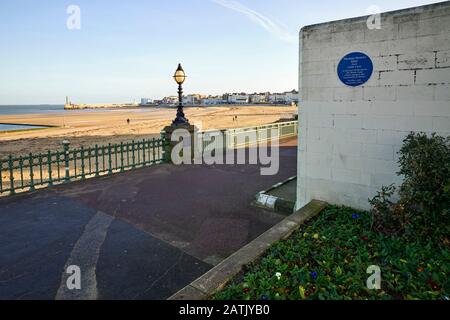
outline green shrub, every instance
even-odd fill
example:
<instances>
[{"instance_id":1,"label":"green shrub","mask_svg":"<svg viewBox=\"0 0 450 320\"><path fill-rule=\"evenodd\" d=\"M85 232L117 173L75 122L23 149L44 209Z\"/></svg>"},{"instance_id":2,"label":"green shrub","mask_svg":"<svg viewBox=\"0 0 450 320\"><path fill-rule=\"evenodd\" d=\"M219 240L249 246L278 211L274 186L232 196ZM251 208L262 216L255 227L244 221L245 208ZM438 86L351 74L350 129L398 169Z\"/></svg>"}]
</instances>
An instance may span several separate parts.
<instances>
[{"instance_id":1,"label":"green shrub","mask_svg":"<svg viewBox=\"0 0 450 320\"><path fill-rule=\"evenodd\" d=\"M393 184L389 186L383 186L381 191L371 200L369 200L372 207L372 229L376 231L391 235L404 233L409 223L410 217L404 205L401 203L391 201L396 192L396 188Z\"/></svg>"},{"instance_id":2,"label":"green shrub","mask_svg":"<svg viewBox=\"0 0 450 320\"><path fill-rule=\"evenodd\" d=\"M450 138L441 137L434 134L428 136L422 133L412 133L406 137L400 152L399 164L400 170L398 174L402 176L404 180L398 191L399 201L394 203L391 199L397 190L394 186L384 187L373 200L369 200L372 206L373 222L374 229L388 233L405 232L412 236L437 237L441 239L449 236L450 181Z\"/></svg>"},{"instance_id":3,"label":"green shrub","mask_svg":"<svg viewBox=\"0 0 450 320\"><path fill-rule=\"evenodd\" d=\"M424 218L422 222L427 222L438 223L442 218L442 213L449 208L450 200L449 193L446 189L450 183L450 137L444 138L433 134L430 138L425 134L410 134L405 140L401 150L399 163L401 169L399 173L404 177L404 181L400 189L400 197L406 202L418 207L419 211L425 213L420 217Z\"/></svg>"}]
</instances>

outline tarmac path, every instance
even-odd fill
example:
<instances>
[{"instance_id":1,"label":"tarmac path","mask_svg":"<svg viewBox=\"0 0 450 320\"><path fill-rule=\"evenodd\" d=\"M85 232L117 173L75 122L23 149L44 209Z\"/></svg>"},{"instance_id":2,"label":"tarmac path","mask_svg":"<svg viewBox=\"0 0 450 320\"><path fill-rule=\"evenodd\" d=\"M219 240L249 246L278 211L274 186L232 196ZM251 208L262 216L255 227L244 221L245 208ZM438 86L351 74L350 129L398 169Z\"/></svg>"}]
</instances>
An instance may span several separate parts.
<instances>
[{"instance_id":1,"label":"tarmac path","mask_svg":"<svg viewBox=\"0 0 450 320\"><path fill-rule=\"evenodd\" d=\"M251 203L258 192L296 174L297 158L296 138L282 143L280 149L280 172L274 176L261 176L259 165L191 165L177 166L165 164L41 190L31 193L0 199L0 299L165 299L206 272L211 268L283 219L281 215L254 207ZM81 273L81 290L68 290L66 283L70 275L66 273L68 266L79 266Z\"/></svg>"}]
</instances>

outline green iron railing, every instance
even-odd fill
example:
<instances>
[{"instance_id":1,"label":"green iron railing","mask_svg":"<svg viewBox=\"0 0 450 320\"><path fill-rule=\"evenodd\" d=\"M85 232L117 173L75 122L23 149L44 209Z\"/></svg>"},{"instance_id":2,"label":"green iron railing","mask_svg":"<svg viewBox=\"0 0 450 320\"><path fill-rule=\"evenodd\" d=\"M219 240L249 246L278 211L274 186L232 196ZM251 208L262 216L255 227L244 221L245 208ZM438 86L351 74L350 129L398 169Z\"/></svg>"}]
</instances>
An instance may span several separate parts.
<instances>
[{"instance_id":1,"label":"green iron railing","mask_svg":"<svg viewBox=\"0 0 450 320\"><path fill-rule=\"evenodd\" d=\"M63 150L29 155L17 157L10 156L6 159L0 160L0 196L11 195L20 192L32 191L38 188L101 176L168 162L169 158L165 151L169 143L163 134L160 139L146 139L139 141L123 142L119 144L110 144L106 145L71 149L68 141L63 141ZM253 127L203 132L203 151L213 148L217 150L224 149L234 149L259 143L296 136L298 129L298 121L293 121ZM219 133L223 136L222 141L214 138Z\"/></svg>"},{"instance_id":2,"label":"green iron railing","mask_svg":"<svg viewBox=\"0 0 450 320\"><path fill-rule=\"evenodd\" d=\"M202 132L203 150L207 150L211 148L218 150L223 149L234 149L253 145L259 143L272 141L276 139L282 139L297 136L298 132L298 121L291 121L287 122L283 122L253 127L240 128L223 130L213 130ZM217 138L220 134L221 138Z\"/></svg>"},{"instance_id":3,"label":"green iron railing","mask_svg":"<svg viewBox=\"0 0 450 320\"><path fill-rule=\"evenodd\" d=\"M70 149L68 141L63 142L63 150L54 152L50 151L43 153L17 157L10 156L4 160L0 160L0 195L12 195L18 192L32 191L40 187L52 186L58 184L116 173L166 162L164 150L166 142L162 139L150 139L98 146Z\"/></svg>"}]
</instances>

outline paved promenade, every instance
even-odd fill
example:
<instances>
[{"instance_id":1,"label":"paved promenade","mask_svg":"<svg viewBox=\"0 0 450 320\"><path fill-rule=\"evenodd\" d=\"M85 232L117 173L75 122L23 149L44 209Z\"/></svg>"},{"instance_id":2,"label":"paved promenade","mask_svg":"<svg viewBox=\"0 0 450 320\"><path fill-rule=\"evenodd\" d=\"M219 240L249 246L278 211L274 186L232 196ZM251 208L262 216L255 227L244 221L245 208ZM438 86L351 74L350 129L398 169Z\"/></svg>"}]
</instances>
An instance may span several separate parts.
<instances>
[{"instance_id":1,"label":"paved promenade","mask_svg":"<svg viewBox=\"0 0 450 320\"><path fill-rule=\"evenodd\" d=\"M260 167L255 165L177 166L165 164L101 178L84 181L0 200L0 299L165 299L207 271L212 267L283 219L283 216L253 207L251 203L256 193L276 183L296 174L296 138L282 143L280 149L280 170L277 176L260 176ZM64 270L72 264L81 267L82 290L69 291L66 285L67 275Z\"/></svg>"}]
</instances>

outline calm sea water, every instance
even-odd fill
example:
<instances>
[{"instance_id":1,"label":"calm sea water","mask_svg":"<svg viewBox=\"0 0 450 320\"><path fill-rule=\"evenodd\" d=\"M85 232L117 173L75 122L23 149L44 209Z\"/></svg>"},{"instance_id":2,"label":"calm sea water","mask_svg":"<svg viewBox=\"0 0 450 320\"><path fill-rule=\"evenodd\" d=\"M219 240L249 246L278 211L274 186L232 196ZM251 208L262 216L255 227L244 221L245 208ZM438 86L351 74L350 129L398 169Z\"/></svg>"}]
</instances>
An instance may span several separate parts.
<instances>
[{"instance_id":1,"label":"calm sea water","mask_svg":"<svg viewBox=\"0 0 450 320\"><path fill-rule=\"evenodd\" d=\"M120 112L124 110L119 108L117 109L95 109L73 110L64 110L64 105L0 105L0 132L5 131L21 130L26 129L41 128L37 126L26 126L26 123L8 124L2 124L2 116L11 115L41 114L61 113L65 113L69 114L74 113L78 113L93 112L101 110L102 111L108 110L110 112ZM139 108L126 109L130 112L141 113L154 112L158 110L155 108L147 107L137 107Z\"/></svg>"},{"instance_id":2,"label":"calm sea water","mask_svg":"<svg viewBox=\"0 0 450 320\"><path fill-rule=\"evenodd\" d=\"M0 115L4 115L27 114L38 114L36 113L43 114L52 113L64 111L64 105L0 105Z\"/></svg>"},{"instance_id":3,"label":"calm sea water","mask_svg":"<svg viewBox=\"0 0 450 320\"><path fill-rule=\"evenodd\" d=\"M64 105L0 105L0 132L20 130L24 130L42 128L44 127L39 126L32 126L24 124L2 124L2 115L12 115L35 114L42 114L55 113L59 112L64 111Z\"/></svg>"},{"instance_id":4,"label":"calm sea water","mask_svg":"<svg viewBox=\"0 0 450 320\"><path fill-rule=\"evenodd\" d=\"M26 130L42 128L44 128L46 127L40 126L25 125L7 124L0 124L0 132L9 131Z\"/></svg>"},{"instance_id":5,"label":"calm sea water","mask_svg":"<svg viewBox=\"0 0 450 320\"><path fill-rule=\"evenodd\" d=\"M101 109L94 109L72 110L64 110L64 105L0 105L0 123L1 121L1 115L12 115L35 114L40 114L63 113L93 112L104 111L106 110L112 112L120 112L125 110L138 113L145 112L153 112L157 110L156 108L152 107L140 107L125 109L121 108Z\"/></svg>"}]
</instances>

